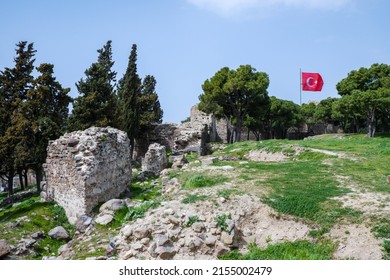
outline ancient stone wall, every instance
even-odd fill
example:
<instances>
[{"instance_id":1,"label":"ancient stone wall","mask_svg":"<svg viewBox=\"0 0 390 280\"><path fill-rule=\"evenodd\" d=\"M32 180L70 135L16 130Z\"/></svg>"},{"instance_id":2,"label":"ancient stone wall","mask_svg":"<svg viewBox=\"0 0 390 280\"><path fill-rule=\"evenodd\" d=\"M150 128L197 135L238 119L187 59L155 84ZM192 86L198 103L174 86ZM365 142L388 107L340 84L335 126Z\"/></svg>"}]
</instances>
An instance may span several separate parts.
<instances>
[{"instance_id":1,"label":"ancient stone wall","mask_svg":"<svg viewBox=\"0 0 390 280\"><path fill-rule=\"evenodd\" d=\"M75 223L78 217L85 214L89 214L97 204L119 196L126 188L129 184L131 179L131 168L130 147L129 140L125 132L110 127L104 128L92 127L82 131L78 131L66 134L58 139L50 143L47 150L48 154L44 168L46 179L44 189L41 195L45 200L49 201L53 200L63 207L70 222Z\"/></svg>"}]
</instances>

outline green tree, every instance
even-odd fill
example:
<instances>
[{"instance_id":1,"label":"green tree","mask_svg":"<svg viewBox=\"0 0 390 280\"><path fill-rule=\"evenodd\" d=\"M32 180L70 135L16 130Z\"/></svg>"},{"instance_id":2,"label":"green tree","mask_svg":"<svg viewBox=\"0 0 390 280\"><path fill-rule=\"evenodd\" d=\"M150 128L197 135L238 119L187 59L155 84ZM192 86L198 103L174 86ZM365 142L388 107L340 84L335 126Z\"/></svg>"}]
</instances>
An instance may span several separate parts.
<instances>
[{"instance_id":1,"label":"green tree","mask_svg":"<svg viewBox=\"0 0 390 280\"><path fill-rule=\"evenodd\" d=\"M200 101L199 105L199 109L207 113L212 113L218 118L226 118L231 135L230 142L241 141L241 133L245 117L251 117L255 109L268 106L269 100L267 89L269 84L269 80L268 75L264 72L257 72L254 68L249 65L241 65L235 70L231 70L227 67L222 68L212 77L204 82L202 86L203 92L199 97Z\"/></svg>"},{"instance_id":2,"label":"green tree","mask_svg":"<svg viewBox=\"0 0 390 280\"><path fill-rule=\"evenodd\" d=\"M368 133L368 137L374 137L376 131L377 115L386 111L389 106L390 92L390 66L385 64L374 64L369 68L365 68L363 67L356 71L356 70L350 72L347 77L340 81L336 86L339 93L343 98L338 105L344 105L355 110L354 115L360 115L364 117ZM349 96L353 96L350 98L344 98L344 96Z\"/></svg>"},{"instance_id":3,"label":"green tree","mask_svg":"<svg viewBox=\"0 0 390 280\"><path fill-rule=\"evenodd\" d=\"M74 101L72 114L69 119L68 131L82 130L92 126L117 126L116 113L116 98L115 84L116 72L111 69L114 64L112 60L112 54L111 41L107 41L103 48L96 51L99 53L97 61L90 66L85 72L86 78L79 81L76 86L80 94Z\"/></svg>"},{"instance_id":4,"label":"green tree","mask_svg":"<svg viewBox=\"0 0 390 280\"><path fill-rule=\"evenodd\" d=\"M315 113L317 105L315 102L308 102L310 103L305 103L301 105L301 113L303 120L303 122L309 127L307 127L309 132L310 131L317 121L315 117Z\"/></svg>"},{"instance_id":5,"label":"green tree","mask_svg":"<svg viewBox=\"0 0 390 280\"><path fill-rule=\"evenodd\" d=\"M320 101L318 105L316 106L314 114L314 118L318 121L316 122L321 122L326 124L333 123L335 120L332 107L334 102L335 102L339 99L337 98L330 98L330 97Z\"/></svg>"},{"instance_id":6,"label":"green tree","mask_svg":"<svg viewBox=\"0 0 390 280\"><path fill-rule=\"evenodd\" d=\"M29 137L29 166L35 170L38 189L40 188L40 183L42 176L42 164L45 162L47 154L46 150L49 140L54 140L61 136L66 131L66 121L68 117L68 106L72 99L69 96L70 88L63 88L53 75L54 73L52 64L43 63L36 70L41 74L34 80L34 88L29 91L27 96L28 100L23 107L28 124L24 130Z\"/></svg>"},{"instance_id":7,"label":"green tree","mask_svg":"<svg viewBox=\"0 0 390 280\"><path fill-rule=\"evenodd\" d=\"M266 126L271 138L286 138L287 128L298 126L302 120L302 116L300 110L300 106L296 104L291 101L279 99L273 96L272 96L269 110L266 116Z\"/></svg>"},{"instance_id":8,"label":"green tree","mask_svg":"<svg viewBox=\"0 0 390 280\"><path fill-rule=\"evenodd\" d=\"M118 108L119 112L118 112L120 123L119 128L126 131L130 140L131 150L131 157L133 154L135 139L138 137L140 129L140 118L139 98L141 94L142 88L142 83L140 78L137 73L137 48L136 44L133 44L129 58L128 64L126 72L122 78L119 82L118 92L119 102Z\"/></svg>"},{"instance_id":9,"label":"green tree","mask_svg":"<svg viewBox=\"0 0 390 280\"><path fill-rule=\"evenodd\" d=\"M141 94L138 101L140 112L139 120L140 128L141 133L144 134L149 132L151 127L151 123L162 123L163 112L155 88L157 82L153 75L147 75L143 80Z\"/></svg>"},{"instance_id":10,"label":"green tree","mask_svg":"<svg viewBox=\"0 0 390 280\"><path fill-rule=\"evenodd\" d=\"M8 182L8 193L10 197L13 193L13 178L15 175L16 169L15 165L19 163L17 157L24 150L21 144L22 142L26 143L26 139L21 139L22 135L15 134L23 125L24 120L21 116L20 108L26 101L27 91L32 88L33 80L32 73L34 69L34 61L35 51L33 47L33 43L28 44L25 40L17 43L16 56L14 60L15 66L12 68L6 68L0 72L0 174L6 178Z\"/></svg>"}]
</instances>

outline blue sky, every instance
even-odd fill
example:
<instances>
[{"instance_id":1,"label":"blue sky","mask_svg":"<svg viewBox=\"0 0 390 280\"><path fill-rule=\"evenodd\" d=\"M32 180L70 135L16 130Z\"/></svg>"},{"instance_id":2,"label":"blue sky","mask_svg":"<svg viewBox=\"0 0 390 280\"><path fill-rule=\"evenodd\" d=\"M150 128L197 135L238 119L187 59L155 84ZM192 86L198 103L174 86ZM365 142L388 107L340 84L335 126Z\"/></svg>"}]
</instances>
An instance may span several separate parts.
<instances>
[{"instance_id":1,"label":"blue sky","mask_svg":"<svg viewBox=\"0 0 390 280\"><path fill-rule=\"evenodd\" d=\"M84 76L84 72L97 58L96 50L102 47L108 39L113 41L114 70L118 71L118 78L122 77L126 68L132 43L136 43L138 47L138 72L141 77L150 74L157 78L157 90L164 113L164 121L178 123L189 115L190 107L198 102L202 83L225 65L235 70L239 65L249 64L258 70L266 72L270 78L269 95L299 103L299 69L308 72L320 72L325 82L322 92L302 92L302 102L338 96L334 86L352 70L378 63L390 64L390 1L386 0L186 0L132 0L90 1L84 0L50 1L4 0L0 6L0 69L13 66L15 44L23 40L33 42L36 50L36 66L43 62L54 63L55 76L64 87L71 87L71 97L79 95L74 84Z\"/></svg>"}]
</instances>

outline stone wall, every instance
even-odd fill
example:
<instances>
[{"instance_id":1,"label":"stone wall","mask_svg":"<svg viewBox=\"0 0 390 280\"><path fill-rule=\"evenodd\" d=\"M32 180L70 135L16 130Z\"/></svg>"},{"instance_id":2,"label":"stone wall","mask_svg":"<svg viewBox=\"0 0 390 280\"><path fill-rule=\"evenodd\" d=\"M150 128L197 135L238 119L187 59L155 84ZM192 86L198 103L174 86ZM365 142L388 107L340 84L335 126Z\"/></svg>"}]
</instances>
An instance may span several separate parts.
<instances>
[{"instance_id":1,"label":"stone wall","mask_svg":"<svg viewBox=\"0 0 390 280\"><path fill-rule=\"evenodd\" d=\"M69 133L50 143L47 149L48 154L44 168L46 179L44 189L41 195L46 201L55 201L64 208L67 216L71 223L75 223L79 216L90 213L94 207L100 203L119 196L126 188L130 184L131 174L130 143L125 132L110 127L104 128L92 127L82 131L77 131Z\"/></svg>"}]
</instances>

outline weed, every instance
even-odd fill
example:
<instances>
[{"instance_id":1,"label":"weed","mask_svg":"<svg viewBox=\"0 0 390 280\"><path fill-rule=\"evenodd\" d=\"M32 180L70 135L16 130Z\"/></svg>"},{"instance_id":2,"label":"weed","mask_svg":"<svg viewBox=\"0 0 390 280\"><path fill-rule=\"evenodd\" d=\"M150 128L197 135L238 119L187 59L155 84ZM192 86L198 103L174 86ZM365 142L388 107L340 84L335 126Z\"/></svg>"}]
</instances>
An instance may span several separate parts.
<instances>
[{"instance_id":1,"label":"weed","mask_svg":"<svg viewBox=\"0 0 390 280\"><path fill-rule=\"evenodd\" d=\"M375 237L380 238L390 238L390 220L388 219L383 218L379 220L380 224L379 225L375 225L372 229L372 232L375 232Z\"/></svg>"},{"instance_id":2,"label":"weed","mask_svg":"<svg viewBox=\"0 0 390 280\"><path fill-rule=\"evenodd\" d=\"M160 204L160 202L156 201L147 201L137 206L132 208L128 208L126 207L119 210L115 212L114 219L109 225L111 227L117 228L127 221L131 221L135 220L139 218L143 218L146 212L150 209L157 208Z\"/></svg>"},{"instance_id":3,"label":"weed","mask_svg":"<svg viewBox=\"0 0 390 280\"><path fill-rule=\"evenodd\" d=\"M390 240L384 240L383 244L383 248L384 254L383 259L388 260L390 260Z\"/></svg>"},{"instance_id":4,"label":"weed","mask_svg":"<svg viewBox=\"0 0 390 280\"><path fill-rule=\"evenodd\" d=\"M327 260L332 259L332 256L336 248L335 244L328 240L323 241L320 243L313 243L306 240L300 240L302 241L290 242L290 241L282 243L271 245L264 249L259 248L253 245L248 246L249 252L246 254L242 254L237 251L233 251L220 257L220 259L225 260Z\"/></svg>"},{"instance_id":5,"label":"weed","mask_svg":"<svg viewBox=\"0 0 390 280\"><path fill-rule=\"evenodd\" d=\"M228 200L229 198L230 200L230 196L234 194L238 194L240 193L236 190L232 189L224 189L226 190L221 190L217 191L217 196L222 197Z\"/></svg>"},{"instance_id":6,"label":"weed","mask_svg":"<svg viewBox=\"0 0 390 280\"><path fill-rule=\"evenodd\" d=\"M187 221L184 225L187 227L189 227L193 225L195 223L200 221L199 217L197 216L190 216Z\"/></svg>"},{"instance_id":7,"label":"weed","mask_svg":"<svg viewBox=\"0 0 390 280\"><path fill-rule=\"evenodd\" d=\"M230 213L228 214L223 214L216 217L215 220L217 222L217 226L223 231L228 231L228 227L227 220L232 218Z\"/></svg>"},{"instance_id":8,"label":"weed","mask_svg":"<svg viewBox=\"0 0 390 280\"><path fill-rule=\"evenodd\" d=\"M223 183L224 182L228 179L220 176L206 176L202 174L196 174L189 178L186 182L183 187L185 189L208 187Z\"/></svg>"},{"instance_id":9,"label":"weed","mask_svg":"<svg viewBox=\"0 0 390 280\"><path fill-rule=\"evenodd\" d=\"M202 195L198 196L200 195L190 195L188 196L181 201L181 202L185 204L194 203L198 201L203 201L207 199L208 197L209 196Z\"/></svg>"}]
</instances>

